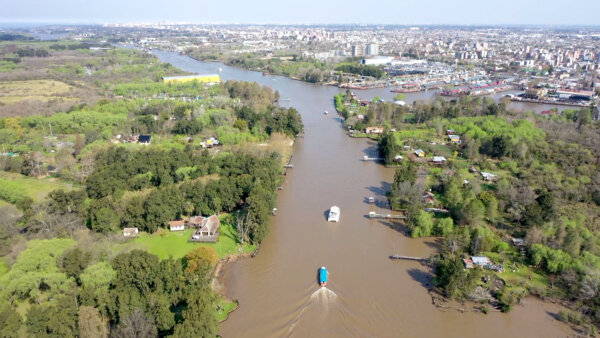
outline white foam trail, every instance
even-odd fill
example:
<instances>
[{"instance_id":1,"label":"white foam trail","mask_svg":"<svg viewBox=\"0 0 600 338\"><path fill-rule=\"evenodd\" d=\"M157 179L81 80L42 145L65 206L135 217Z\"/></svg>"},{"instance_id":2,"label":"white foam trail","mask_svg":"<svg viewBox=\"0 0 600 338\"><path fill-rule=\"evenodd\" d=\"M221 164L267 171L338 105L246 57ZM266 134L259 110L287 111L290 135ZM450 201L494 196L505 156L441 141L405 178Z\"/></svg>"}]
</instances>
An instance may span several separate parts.
<instances>
[{"instance_id":1,"label":"white foam trail","mask_svg":"<svg viewBox=\"0 0 600 338\"><path fill-rule=\"evenodd\" d=\"M312 293L302 306L300 311L294 319L290 325L287 334L288 338L291 335L294 328L301 318L306 309L310 307L313 303L316 304L323 304L325 308L324 310L328 311L330 304L334 303L337 299L337 294L331 290L325 287L320 287L319 289Z\"/></svg>"}]
</instances>

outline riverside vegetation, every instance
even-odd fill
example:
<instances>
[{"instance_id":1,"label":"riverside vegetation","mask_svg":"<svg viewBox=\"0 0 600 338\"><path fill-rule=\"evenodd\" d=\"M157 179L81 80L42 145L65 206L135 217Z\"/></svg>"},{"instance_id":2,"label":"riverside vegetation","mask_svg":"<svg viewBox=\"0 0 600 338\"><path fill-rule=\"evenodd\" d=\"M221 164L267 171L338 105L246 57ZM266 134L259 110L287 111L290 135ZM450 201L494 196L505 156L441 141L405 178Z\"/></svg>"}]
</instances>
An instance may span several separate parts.
<instances>
[{"instance_id":1,"label":"riverside vegetation","mask_svg":"<svg viewBox=\"0 0 600 338\"><path fill-rule=\"evenodd\" d=\"M12 44L33 46L34 54L20 56L13 71L30 71L38 76L35 81L61 81L74 84L84 82L85 91L71 93L76 99L66 111L41 110L25 105L17 116L0 118L0 200L0 335L4 337L89 337L216 336L219 323L233 307L210 288L215 261L229 254L253 250L268 233L269 215L275 203L275 191L281 180L282 164L290 157L292 139L304 130L300 116L293 108L285 109L277 106L278 93L256 84L230 81L214 85L196 83L166 84L156 81L164 75L180 72L139 51L111 49L99 52L90 52L69 42L36 42L28 40L11 40ZM211 244L194 244L165 230L168 221L192 215L220 214L223 239ZM84 70L91 59L113 65L104 72L72 73L67 77L55 78L52 72L38 71L34 66L37 50L46 46L51 59L57 50L80 55L67 67ZM120 231L122 227L137 227L143 232L139 239L126 240ZM137 134L152 135L149 146L124 141ZM210 137L218 138L220 145L210 148L202 147ZM90 91L99 96L95 102L86 103L85 93ZM15 74L13 79L4 74L8 86L23 79Z\"/></svg>"},{"instance_id":2,"label":"riverside vegetation","mask_svg":"<svg viewBox=\"0 0 600 338\"><path fill-rule=\"evenodd\" d=\"M262 71L267 73L286 76L294 79L312 83L327 83L334 81L333 83L341 83L348 82L348 76L363 76L375 79L380 79L384 77L385 73L380 66L364 65L358 63L359 57L348 58L343 62L329 62L321 61L311 58L305 58L294 53L287 53L279 55L267 56L257 53L234 54L230 55L223 52L219 52L193 49L187 51L191 56L200 60L217 60L233 66L241 67L245 69Z\"/></svg>"},{"instance_id":3,"label":"riverside vegetation","mask_svg":"<svg viewBox=\"0 0 600 338\"><path fill-rule=\"evenodd\" d=\"M558 317L592 333L600 321L600 188L600 127L597 108L572 109L546 115L513 113L506 109L506 102L495 103L492 99L465 97L451 100L437 99L432 102L402 106L377 100L361 107L349 91L335 96L336 108L345 119L345 123L357 134L363 133L367 126L385 126L383 135L368 135L378 140L380 152L388 166L398 167L388 195L392 209L405 211L408 229L412 237L439 236L440 254L433 260L436 288L447 297L478 302L486 313L491 306L506 311L529 294L560 302L572 309L562 311ZM487 256L497 266L502 265L502 273L486 269L466 269L462 259L471 255ZM437 164L431 162L432 156L443 156L447 161ZM460 142L450 142L447 130L460 137ZM419 158L413 153L419 148L425 152L426 158ZM439 209L436 213L423 211L425 207Z\"/></svg>"}]
</instances>

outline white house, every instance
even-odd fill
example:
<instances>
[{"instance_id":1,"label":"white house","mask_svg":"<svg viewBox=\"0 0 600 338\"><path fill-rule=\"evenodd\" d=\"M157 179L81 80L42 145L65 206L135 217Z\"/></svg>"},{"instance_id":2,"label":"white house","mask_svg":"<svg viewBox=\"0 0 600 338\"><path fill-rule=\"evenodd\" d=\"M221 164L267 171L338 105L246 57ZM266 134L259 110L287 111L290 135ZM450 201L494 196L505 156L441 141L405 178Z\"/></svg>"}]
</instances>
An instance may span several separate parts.
<instances>
[{"instance_id":1,"label":"white house","mask_svg":"<svg viewBox=\"0 0 600 338\"><path fill-rule=\"evenodd\" d=\"M169 224L170 231L183 231L185 228L185 221L183 220L177 220L173 221L170 221Z\"/></svg>"},{"instance_id":2,"label":"white house","mask_svg":"<svg viewBox=\"0 0 600 338\"><path fill-rule=\"evenodd\" d=\"M123 231L123 236L126 237L134 237L138 236L139 232L138 228L136 227L134 228L124 228Z\"/></svg>"}]
</instances>

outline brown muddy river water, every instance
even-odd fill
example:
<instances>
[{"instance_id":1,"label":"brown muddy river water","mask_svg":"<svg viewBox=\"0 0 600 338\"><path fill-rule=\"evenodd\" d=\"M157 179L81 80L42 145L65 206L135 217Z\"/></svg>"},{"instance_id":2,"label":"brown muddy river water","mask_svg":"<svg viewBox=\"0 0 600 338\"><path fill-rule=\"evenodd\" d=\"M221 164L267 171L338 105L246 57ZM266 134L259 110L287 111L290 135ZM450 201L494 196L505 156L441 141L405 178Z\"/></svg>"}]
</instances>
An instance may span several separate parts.
<instances>
[{"instance_id":1,"label":"brown muddy river water","mask_svg":"<svg viewBox=\"0 0 600 338\"><path fill-rule=\"evenodd\" d=\"M559 307L530 298L508 314L498 313L483 314L435 308L427 291L432 279L428 270L418 262L389 260L388 255L428 256L437 249L433 239L411 239L405 235L401 224L382 220L370 220L365 216L371 211L390 213L386 209L366 202L366 196L374 196L378 202L383 202L394 172L376 163L361 161L362 157L376 151L376 145L373 141L348 138L341 127L341 122L334 112L332 98L339 88L314 85L277 76L264 76L260 73L229 67L219 63L203 63L171 52L153 52L162 60L187 71L202 73L220 73L222 78L256 82L273 87L281 93L281 105L295 107L302 115L305 126L305 137L297 139L292 165L283 184L284 189L278 192L277 213L272 220L270 233L255 258L237 261L227 268L224 277L228 295L240 301L240 306L221 326L222 337L557 337L574 336L574 332L553 318ZM317 270L325 265L330 272L327 289L317 286ZM357 92L362 97L379 96L389 101L394 95L386 89ZM341 207L340 223L329 223L326 219L327 211L333 204ZM427 98L420 93L407 95L407 102Z\"/></svg>"}]
</instances>

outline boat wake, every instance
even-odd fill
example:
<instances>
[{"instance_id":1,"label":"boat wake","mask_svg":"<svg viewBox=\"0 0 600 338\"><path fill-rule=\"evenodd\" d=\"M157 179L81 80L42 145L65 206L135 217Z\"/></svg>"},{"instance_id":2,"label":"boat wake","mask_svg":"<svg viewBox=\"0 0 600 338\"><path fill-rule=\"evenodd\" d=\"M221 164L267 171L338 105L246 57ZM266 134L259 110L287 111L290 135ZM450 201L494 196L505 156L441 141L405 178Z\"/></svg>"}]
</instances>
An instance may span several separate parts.
<instances>
[{"instance_id":1,"label":"boat wake","mask_svg":"<svg viewBox=\"0 0 600 338\"><path fill-rule=\"evenodd\" d=\"M337 294L333 291L329 289L326 287L321 287L312 294L311 293L310 299L311 301L315 301L325 305L331 304L337 300Z\"/></svg>"},{"instance_id":2,"label":"boat wake","mask_svg":"<svg viewBox=\"0 0 600 338\"><path fill-rule=\"evenodd\" d=\"M287 335L289 337L293 332L295 326L301 319L306 310L310 309L314 306L319 306L318 310L322 313L324 310L325 314L329 311L330 305L336 303L338 297L336 293L326 287L321 287L311 294L300 308L298 313L292 321L288 327L289 327Z\"/></svg>"}]
</instances>

